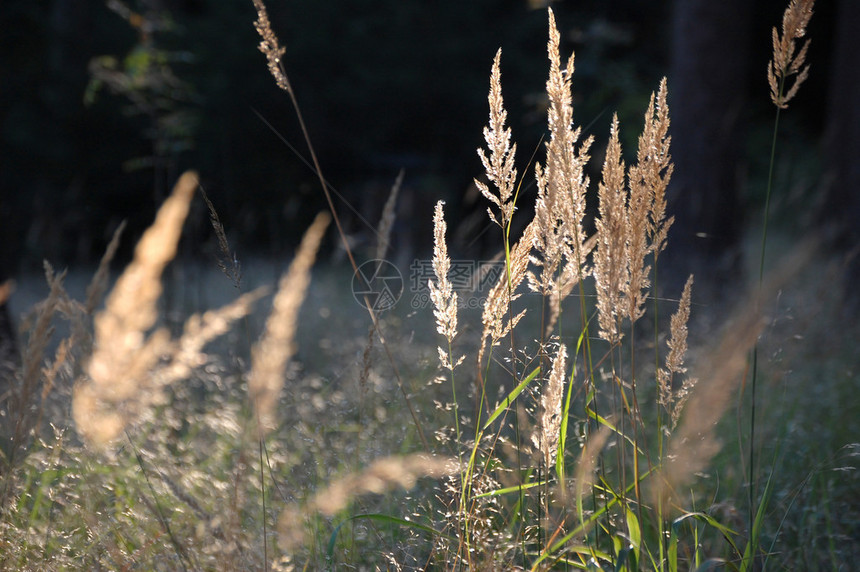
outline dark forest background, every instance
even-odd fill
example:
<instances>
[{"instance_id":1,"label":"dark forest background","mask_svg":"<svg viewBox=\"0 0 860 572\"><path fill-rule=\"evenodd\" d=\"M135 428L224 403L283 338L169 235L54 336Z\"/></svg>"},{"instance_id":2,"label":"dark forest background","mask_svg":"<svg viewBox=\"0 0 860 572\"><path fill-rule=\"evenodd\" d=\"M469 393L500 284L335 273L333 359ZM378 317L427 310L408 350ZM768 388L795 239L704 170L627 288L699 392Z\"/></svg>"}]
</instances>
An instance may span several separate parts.
<instances>
[{"instance_id":1,"label":"dark forest background","mask_svg":"<svg viewBox=\"0 0 860 572\"><path fill-rule=\"evenodd\" d=\"M0 13L0 279L39 268L44 258L59 266L96 261L121 220L128 220L124 257L182 170L196 168L237 251L287 257L313 214L326 208L313 172L301 161L306 152L288 100L268 74L253 25L255 15L251 0L141 0L137 1L3 0ZM285 63L328 180L344 199L337 206L358 249L368 242L396 173L406 170L396 238L409 257L430 245L432 205L439 197L448 200L457 255L484 256L485 205L470 181L482 171L475 151L483 142L490 63L501 46L504 95L527 184L534 178L526 162L545 134L546 2L519 0L365 0L359 1L271 0L267 3L275 31L286 48ZM774 111L768 95L766 67L771 55L770 29L779 23L786 0L671 1L667 0L570 0L553 2L567 53L576 52L575 121L596 137L593 180L597 180L612 113L618 111L626 153L634 153L649 93L668 74L677 172L672 190L673 208L679 216L672 247L686 262L700 259L719 272L737 267L736 244L762 204ZM857 241L858 201L857 55L858 1L819 1L810 27L812 75L782 118L775 221L789 214L796 229L823 229L831 244L848 252ZM215 252L206 211L200 203L186 231L197 253Z\"/></svg>"}]
</instances>

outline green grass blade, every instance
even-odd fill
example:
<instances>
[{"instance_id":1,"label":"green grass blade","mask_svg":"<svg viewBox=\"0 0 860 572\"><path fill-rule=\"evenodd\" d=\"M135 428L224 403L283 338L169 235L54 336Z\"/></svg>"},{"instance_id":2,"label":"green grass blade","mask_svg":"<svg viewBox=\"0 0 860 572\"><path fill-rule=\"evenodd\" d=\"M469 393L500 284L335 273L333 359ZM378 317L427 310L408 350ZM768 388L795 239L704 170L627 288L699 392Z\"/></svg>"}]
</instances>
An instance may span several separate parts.
<instances>
[{"instance_id":1,"label":"green grass blade","mask_svg":"<svg viewBox=\"0 0 860 572\"><path fill-rule=\"evenodd\" d=\"M634 552L635 560L637 564L640 562L641 552L641 531L640 524L635 514L628 507L626 510L626 516L629 538Z\"/></svg>"},{"instance_id":2,"label":"green grass blade","mask_svg":"<svg viewBox=\"0 0 860 572\"><path fill-rule=\"evenodd\" d=\"M509 393L499 406L491 413L482 429L485 430L503 413L504 413L511 404L534 379L536 378L540 371L540 367L537 367L515 388Z\"/></svg>"},{"instance_id":3,"label":"green grass blade","mask_svg":"<svg viewBox=\"0 0 860 572\"><path fill-rule=\"evenodd\" d=\"M748 542L744 551L740 569L741 572L745 572L753 567L756 552L758 548L765 511L768 505L773 488L773 474L771 474L767 481L762 499L759 504L756 513L753 525Z\"/></svg>"},{"instance_id":4,"label":"green grass blade","mask_svg":"<svg viewBox=\"0 0 860 572\"><path fill-rule=\"evenodd\" d=\"M578 535L582 534L594 524L598 522L607 512L615 506L620 503L620 499L623 495L615 495L613 492L611 500L598 508L588 516L588 518L566 535L554 543L535 561L534 565L536 566L547 559L552 557L554 553L561 549L572 539ZM630 484L625 491L625 495L631 493L634 489L636 485ZM656 470L655 466L642 475L642 479Z\"/></svg>"},{"instance_id":5,"label":"green grass blade","mask_svg":"<svg viewBox=\"0 0 860 572\"><path fill-rule=\"evenodd\" d=\"M541 480L503 488L474 495L474 498L484 498L504 495L514 493L518 493L521 491L529 489L547 484L548 480Z\"/></svg>"},{"instance_id":6,"label":"green grass blade","mask_svg":"<svg viewBox=\"0 0 860 572\"><path fill-rule=\"evenodd\" d=\"M561 421L559 433L558 453L556 457L556 472L560 482L564 482L565 477L564 456L565 450L571 400L574 392L574 386L573 382L575 378L576 368L576 362L584 339L585 331L584 329L578 337L575 351L573 353L573 365L569 379Z\"/></svg>"}]
</instances>

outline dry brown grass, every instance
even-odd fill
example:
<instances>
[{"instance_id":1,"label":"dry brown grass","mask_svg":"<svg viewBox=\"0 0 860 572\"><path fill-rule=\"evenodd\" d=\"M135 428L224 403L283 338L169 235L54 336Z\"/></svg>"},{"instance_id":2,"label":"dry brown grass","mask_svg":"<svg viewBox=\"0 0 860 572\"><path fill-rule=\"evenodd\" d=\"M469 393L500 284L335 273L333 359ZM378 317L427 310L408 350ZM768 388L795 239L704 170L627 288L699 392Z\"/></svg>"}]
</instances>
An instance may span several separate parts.
<instances>
[{"instance_id":1,"label":"dry brown grass","mask_svg":"<svg viewBox=\"0 0 860 572\"><path fill-rule=\"evenodd\" d=\"M800 86L808 79L809 65L804 66L809 45L809 38L804 42L799 51L796 51L796 42L806 36L806 28L811 18L815 0L791 0L783 15L782 34L774 27L772 32L773 42L773 59L768 65L768 79L772 101L779 109L786 109L790 100L796 95ZM788 78L797 75L789 90L785 92Z\"/></svg>"},{"instance_id":2,"label":"dry brown grass","mask_svg":"<svg viewBox=\"0 0 860 572\"><path fill-rule=\"evenodd\" d=\"M72 413L79 432L88 440L97 445L104 445L114 440L148 408L163 401L163 389L187 375L206 360L202 348L213 339L227 332L234 321L248 314L254 301L261 296L261 292L244 295L222 309L188 317L182 336L174 341L165 327L156 327L158 315L158 301L162 293L161 277L165 267L175 257L182 227L198 184L197 173L187 172L179 179L171 195L160 208L155 221L138 242L133 260L118 279L105 304L105 309L95 316L93 350L86 366L85 376L77 382L72 403ZM96 294L102 287L104 272L99 271L87 305L95 307ZM110 255L115 245L108 249Z\"/></svg>"},{"instance_id":3,"label":"dry brown grass","mask_svg":"<svg viewBox=\"0 0 860 572\"><path fill-rule=\"evenodd\" d=\"M292 263L280 281L273 303L273 309L266 323L265 331L253 350L251 370L248 383L250 396L256 410L261 438L273 428L276 422L275 406L284 381L285 367L295 351L294 338L298 321L298 314L310 281L310 271L316 258L316 254L330 220L326 213L320 213L307 231Z\"/></svg>"}]
</instances>

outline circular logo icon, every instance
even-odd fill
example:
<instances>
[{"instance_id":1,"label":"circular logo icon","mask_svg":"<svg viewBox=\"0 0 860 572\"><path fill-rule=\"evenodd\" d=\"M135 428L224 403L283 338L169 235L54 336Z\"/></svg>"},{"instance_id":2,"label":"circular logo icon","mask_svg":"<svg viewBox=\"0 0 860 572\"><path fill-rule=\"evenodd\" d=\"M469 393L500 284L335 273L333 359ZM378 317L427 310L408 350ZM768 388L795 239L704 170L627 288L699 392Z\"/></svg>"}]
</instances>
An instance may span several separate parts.
<instances>
[{"instance_id":1,"label":"circular logo icon","mask_svg":"<svg viewBox=\"0 0 860 572\"><path fill-rule=\"evenodd\" d=\"M397 267L385 260L371 260L360 265L352 280L352 289L355 300L361 305L376 311L384 311L393 307L401 297L403 290L403 278Z\"/></svg>"}]
</instances>

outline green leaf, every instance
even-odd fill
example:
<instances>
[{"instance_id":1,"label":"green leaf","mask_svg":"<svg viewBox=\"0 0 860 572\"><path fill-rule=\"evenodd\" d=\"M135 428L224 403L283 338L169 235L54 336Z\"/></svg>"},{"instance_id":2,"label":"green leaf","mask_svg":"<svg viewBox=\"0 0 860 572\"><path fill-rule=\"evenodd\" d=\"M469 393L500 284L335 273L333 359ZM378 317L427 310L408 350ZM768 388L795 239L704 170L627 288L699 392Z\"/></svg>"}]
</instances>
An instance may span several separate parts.
<instances>
[{"instance_id":1,"label":"green leaf","mask_svg":"<svg viewBox=\"0 0 860 572\"><path fill-rule=\"evenodd\" d=\"M491 414L482 429L486 430L501 414L505 412L510 405L528 385L531 382L535 379L540 371L540 367L537 367L515 388L510 392L502 402Z\"/></svg>"},{"instance_id":2,"label":"green leaf","mask_svg":"<svg viewBox=\"0 0 860 572\"><path fill-rule=\"evenodd\" d=\"M640 524L636 515L627 506L626 511L626 517L629 537L634 551L636 562L640 562L641 548L641 533Z\"/></svg>"},{"instance_id":3,"label":"green leaf","mask_svg":"<svg viewBox=\"0 0 860 572\"><path fill-rule=\"evenodd\" d=\"M773 475L772 472L767 481L763 496L758 506L749 540L745 548L740 568L741 572L745 572L750 569L754 562L755 558L755 553L758 548L762 524L765 512L769 502L773 487Z\"/></svg>"},{"instance_id":4,"label":"green leaf","mask_svg":"<svg viewBox=\"0 0 860 572\"><path fill-rule=\"evenodd\" d=\"M537 481L503 488L474 495L474 498L482 498L505 495L507 494L516 493L522 490L525 490L546 484L547 480L540 480L542 481Z\"/></svg>"}]
</instances>

